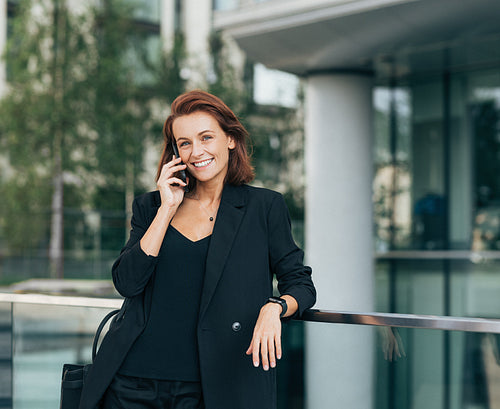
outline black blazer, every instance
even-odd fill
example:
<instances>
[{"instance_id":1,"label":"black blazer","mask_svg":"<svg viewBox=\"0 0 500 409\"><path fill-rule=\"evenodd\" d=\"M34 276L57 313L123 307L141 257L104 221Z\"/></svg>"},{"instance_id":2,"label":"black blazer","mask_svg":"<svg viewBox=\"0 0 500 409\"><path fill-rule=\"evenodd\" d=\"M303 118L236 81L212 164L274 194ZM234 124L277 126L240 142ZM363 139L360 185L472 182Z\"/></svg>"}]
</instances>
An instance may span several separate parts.
<instances>
[{"instance_id":1,"label":"black blazer","mask_svg":"<svg viewBox=\"0 0 500 409\"><path fill-rule=\"evenodd\" d=\"M316 292L311 279L311 269L303 264L303 252L295 244L291 234L289 213L282 196L278 193L261 188L225 185L208 252L197 331L202 385L206 409L274 409L276 405L276 381L274 368L268 371L253 367L252 359L244 353L249 346L260 309L272 294L273 274L277 278L279 293L292 295L299 304L298 315L315 303ZM121 312L113 322L102 344L83 390L80 409L94 409L101 398L134 341L144 328L150 309L152 277L161 254L157 257L147 256L140 247L139 242L155 216L161 201L159 192L155 191L136 198L133 205L132 228L130 238L113 267L113 280L118 291L126 298Z\"/></svg>"}]
</instances>

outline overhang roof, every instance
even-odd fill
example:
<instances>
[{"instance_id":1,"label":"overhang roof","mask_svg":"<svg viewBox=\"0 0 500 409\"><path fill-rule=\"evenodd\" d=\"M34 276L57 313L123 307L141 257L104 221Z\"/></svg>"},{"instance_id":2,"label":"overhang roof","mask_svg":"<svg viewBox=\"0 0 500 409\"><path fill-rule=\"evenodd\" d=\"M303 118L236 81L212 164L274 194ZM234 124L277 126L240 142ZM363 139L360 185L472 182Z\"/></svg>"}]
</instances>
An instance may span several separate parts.
<instances>
[{"instance_id":1,"label":"overhang roof","mask_svg":"<svg viewBox=\"0 0 500 409\"><path fill-rule=\"evenodd\" d=\"M260 62L267 66L301 75L327 70L373 70L376 62L388 58L407 56L407 70L417 70L422 63L429 64L429 55L446 49L455 51L452 57L460 65L462 59L479 58L483 55L500 60L500 1L494 0L270 0L251 4L232 11L219 11L215 13L214 26L229 33L252 60ZM414 58L417 54L428 58Z\"/></svg>"}]
</instances>

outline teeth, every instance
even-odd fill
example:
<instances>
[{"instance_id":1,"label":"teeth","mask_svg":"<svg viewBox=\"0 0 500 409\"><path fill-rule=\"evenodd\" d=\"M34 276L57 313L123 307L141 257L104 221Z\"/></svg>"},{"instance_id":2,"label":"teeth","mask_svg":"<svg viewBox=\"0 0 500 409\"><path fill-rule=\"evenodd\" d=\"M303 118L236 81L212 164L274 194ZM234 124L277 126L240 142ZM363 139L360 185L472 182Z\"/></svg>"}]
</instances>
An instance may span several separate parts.
<instances>
[{"instance_id":1,"label":"teeth","mask_svg":"<svg viewBox=\"0 0 500 409\"><path fill-rule=\"evenodd\" d=\"M209 159L201 162L194 163L194 166L197 167L202 167L208 165L212 160L213 159Z\"/></svg>"}]
</instances>

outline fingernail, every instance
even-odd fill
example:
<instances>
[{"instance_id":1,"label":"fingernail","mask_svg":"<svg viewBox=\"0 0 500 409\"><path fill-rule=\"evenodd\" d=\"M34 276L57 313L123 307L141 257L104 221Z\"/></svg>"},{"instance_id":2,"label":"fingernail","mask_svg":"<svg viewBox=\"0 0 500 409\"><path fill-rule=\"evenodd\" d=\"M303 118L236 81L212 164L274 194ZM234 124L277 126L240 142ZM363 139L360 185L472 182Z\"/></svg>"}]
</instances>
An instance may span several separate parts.
<instances>
[{"instance_id":1,"label":"fingernail","mask_svg":"<svg viewBox=\"0 0 500 409\"><path fill-rule=\"evenodd\" d=\"M266 372L269 368L268 365L264 365L264 368L263 368Z\"/></svg>"},{"instance_id":2,"label":"fingernail","mask_svg":"<svg viewBox=\"0 0 500 409\"><path fill-rule=\"evenodd\" d=\"M281 355L277 355L277 359L281 359Z\"/></svg>"},{"instance_id":3,"label":"fingernail","mask_svg":"<svg viewBox=\"0 0 500 409\"><path fill-rule=\"evenodd\" d=\"M253 363L255 367L258 367L259 366L259 362L255 361Z\"/></svg>"}]
</instances>

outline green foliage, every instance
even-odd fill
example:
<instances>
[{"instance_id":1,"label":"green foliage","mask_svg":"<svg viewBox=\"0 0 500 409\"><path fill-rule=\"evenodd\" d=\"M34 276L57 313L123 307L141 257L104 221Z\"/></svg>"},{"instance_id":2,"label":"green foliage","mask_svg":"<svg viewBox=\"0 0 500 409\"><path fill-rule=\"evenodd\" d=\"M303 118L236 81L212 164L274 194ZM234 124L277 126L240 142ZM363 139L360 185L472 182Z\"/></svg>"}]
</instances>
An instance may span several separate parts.
<instances>
[{"instance_id":1,"label":"green foliage","mask_svg":"<svg viewBox=\"0 0 500 409\"><path fill-rule=\"evenodd\" d=\"M0 101L0 146L9 161L9 175L2 175L0 181L2 192L8 196L0 210L0 235L11 250L16 251L46 243L54 179L59 175L64 175L64 207L80 210L98 207L125 211L125 192L143 191L135 176L142 171L144 142L156 129L152 126L150 102L153 97L169 98L172 93L180 93L184 86L177 73L183 57L183 44L180 38L171 54L164 54L162 61L150 62L142 49L150 34L133 21L134 8L128 0L108 0L100 2L98 7L88 8L80 14L69 13L63 0L42 3L26 0L20 2L14 18L5 56L8 66L9 93ZM34 228L32 219L27 214L44 215L43 223ZM143 73L149 70L149 83L137 73L139 64ZM18 204L21 197L26 199Z\"/></svg>"},{"instance_id":2,"label":"green foliage","mask_svg":"<svg viewBox=\"0 0 500 409\"><path fill-rule=\"evenodd\" d=\"M45 229L32 226L31 214L45 214L50 207L52 179L65 170L75 171L84 164L89 140L88 136L82 132L82 123L89 114L90 91L86 72L90 63L90 44L79 28L82 24L82 17L71 15L63 5L56 2L51 9L45 2L34 7L30 1L20 2L17 15L13 20L13 27L6 51L9 70L9 92L0 102L0 132L2 136L2 145L7 153L13 176L1 186L9 197L5 200L1 215L6 237L10 248L23 248L41 239ZM16 203L20 197L25 197L23 204Z\"/></svg>"},{"instance_id":3,"label":"green foliage","mask_svg":"<svg viewBox=\"0 0 500 409\"><path fill-rule=\"evenodd\" d=\"M40 244L40 240L45 236L49 228L47 216L47 209L46 204L50 197L47 187L48 181L38 177L34 177L27 172L24 174L19 174L16 179L0 184L0 195L2 198L2 211L0 221L0 227L8 241L10 247L24 251L38 248Z\"/></svg>"},{"instance_id":4,"label":"green foliage","mask_svg":"<svg viewBox=\"0 0 500 409\"><path fill-rule=\"evenodd\" d=\"M125 183L126 166L133 166L140 170L143 147L143 123L147 114L145 110L144 102L134 75L134 68L131 62L125 57L134 47L134 31L133 23L130 18L133 10L121 1L113 0L104 1L102 9L95 10L95 25L93 31L96 38L96 68L89 73L95 97L91 119L92 127L96 132L98 136L95 141L95 167L98 172L108 184Z\"/></svg>"},{"instance_id":5,"label":"green foliage","mask_svg":"<svg viewBox=\"0 0 500 409\"><path fill-rule=\"evenodd\" d=\"M154 79L153 85L149 90L150 95L159 100L168 106L178 95L182 94L185 90L186 81L181 76L181 71L186 62L187 56L185 48L185 39L181 32L175 33L172 47L168 51L162 50L158 50L158 54L161 56L158 62L154 62L145 57L145 64L150 70Z\"/></svg>"}]
</instances>

